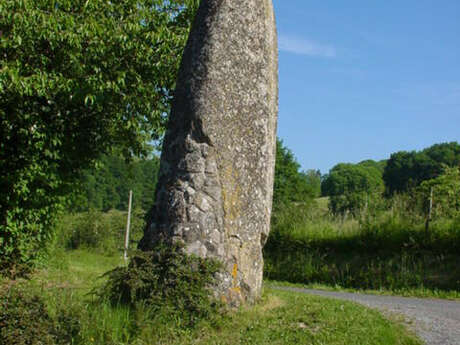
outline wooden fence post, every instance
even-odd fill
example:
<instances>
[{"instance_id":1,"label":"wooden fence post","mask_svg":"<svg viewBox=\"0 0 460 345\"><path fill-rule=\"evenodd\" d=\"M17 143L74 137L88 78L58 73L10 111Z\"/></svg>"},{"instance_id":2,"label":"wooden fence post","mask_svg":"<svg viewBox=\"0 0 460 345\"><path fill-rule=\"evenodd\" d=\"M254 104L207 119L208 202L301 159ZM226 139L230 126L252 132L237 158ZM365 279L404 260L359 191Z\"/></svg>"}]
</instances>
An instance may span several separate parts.
<instances>
[{"instance_id":1,"label":"wooden fence post","mask_svg":"<svg viewBox=\"0 0 460 345\"><path fill-rule=\"evenodd\" d=\"M130 227L131 209L132 205L132 190L130 190L129 193L129 199L128 210L127 223L125 236L124 251L124 259L126 263L128 259L129 235L130 229Z\"/></svg>"},{"instance_id":2,"label":"wooden fence post","mask_svg":"<svg viewBox=\"0 0 460 345\"><path fill-rule=\"evenodd\" d=\"M433 187L431 187L430 192L429 206L428 213L425 225L425 229L426 235L427 237L429 233L429 224L431 220L432 216L433 198Z\"/></svg>"}]
</instances>

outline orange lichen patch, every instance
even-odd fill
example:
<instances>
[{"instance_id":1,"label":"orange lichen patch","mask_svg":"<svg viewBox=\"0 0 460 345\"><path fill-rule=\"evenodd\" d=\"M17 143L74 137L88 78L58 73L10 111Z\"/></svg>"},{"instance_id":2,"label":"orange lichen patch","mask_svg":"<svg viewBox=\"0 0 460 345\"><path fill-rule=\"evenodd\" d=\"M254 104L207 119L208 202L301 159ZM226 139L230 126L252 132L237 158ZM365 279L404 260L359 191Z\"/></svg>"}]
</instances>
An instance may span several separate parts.
<instances>
[{"instance_id":1,"label":"orange lichen patch","mask_svg":"<svg viewBox=\"0 0 460 345\"><path fill-rule=\"evenodd\" d=\"M232 276L234 280L235 281L237 277L237 274L238 266L236 263L233 265Z\"/></svg>"},{"instance_id":2,"label":"orange lichen patch","mask_svg":"<svg viewBox=\"0 0 460 345\"><path fill-rule=\"evenodd\" d=\"M241 288L236 286L237 287L233 287L230 289L231 291L236 293L239 294L241 293Z\"/></svg>"}]
</instances>

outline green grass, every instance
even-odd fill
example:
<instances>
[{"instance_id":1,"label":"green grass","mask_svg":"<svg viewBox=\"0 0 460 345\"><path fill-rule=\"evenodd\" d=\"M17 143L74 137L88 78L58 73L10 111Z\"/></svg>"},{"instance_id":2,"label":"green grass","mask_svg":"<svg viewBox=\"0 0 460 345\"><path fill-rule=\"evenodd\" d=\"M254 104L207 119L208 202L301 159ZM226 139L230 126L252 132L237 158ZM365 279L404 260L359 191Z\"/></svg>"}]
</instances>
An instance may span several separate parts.
<instances>
[{"instance_id":1,"label":"green grass","mask_svg":"<svg viewBox=\"0 0 460 345\"><path fill-rule=\"evenodd\" d=\"M102 283L103 279L101 278L103 274L117 266L125 264L121 255L113 256L107 256L95 253L85 249L69 251L61 250L57 249L51 253L49 265L33 274L29 283L35 288L45 291L48 290L68 290L81 295L88 294L95 285Z\"/></svg>"},{"instance_id":2,"label":"green grass","mask_svg":"<svg viewBox=\"0 0 460 345\"><path fill-rule=\"evenodd\" d=\"M320 284L332 287L379 291L396 294L437 297L458 298L460 291L460 268L458 264L460 257L460 219L439 219L432 222L430 232L426 234L423 220L409 215L387 212L381 213L377 216L358 219L334 217L323 213L317 209L307 210L292 207L275 217L274 227L264 250L265 256L265 275L267 279L304 284Z\"/></svg>"},{"instance_id":3,"label":"green grass","mask_svg":"<svg viewBox=\"0 0 460 345\"><path fill-rule=\"evenodd\" d=\"M379 313L362 307L355 304L290 292L267 290L263 302L253 308L246 308L228 318L218 329L207 326L205 331L199 330L200 337L195 332L182 336L177 344L313 344L420 344L413 336L409 335L403 327L382 317Z\"/></svg>"},{"instance_id":4,"label":"green grass","mask_svg":"<svg viewBox=\"0 0 460 345\"><path fill-rule=\"evenodd\" d=\"M286 281L267 280L265 282L265 286L270 287L293 287L329 291L334 291L354 293L363 293L376 295L399 296L406 297L429 298L433 298L453 300L460 300L460 291L448 291L428 289L422 287L418 288L411 288L390 290L386 289L356 289L343 287L339 285L329 285L317 283L310 283L308 284L294 283Z\"/></svg>"},{"instance_id":5,"label":"green grass","mask_svg":"<svg viewBox=\"0 0 460 345\"><path fill-rule=\"evenodd\" d=\"M61 251L55 255L49 267L34 274L30 281L8 282L8 284L21 284L31 291L42 296L51 315L58 316L59 311L63 308L80 330L74 335L73 344L117 344L150 345L159 344L180 345L195 344L374 344L420 344L420 342L399 323L386 319L377 312L355 304L290 292L265 290L263 299L255 307L245 307L238 311L228 312L206 321L202 321L192 328L183 326L180 319L171 319L168 315L162 314L153 315L146 309L139 308L135 310L124 307L114 307L107 303L95 300L88 292L103 282L98 277L106 271L122 263L120 257L109 257L82 250L76 251Z\"/></svg>"}]
</instances>

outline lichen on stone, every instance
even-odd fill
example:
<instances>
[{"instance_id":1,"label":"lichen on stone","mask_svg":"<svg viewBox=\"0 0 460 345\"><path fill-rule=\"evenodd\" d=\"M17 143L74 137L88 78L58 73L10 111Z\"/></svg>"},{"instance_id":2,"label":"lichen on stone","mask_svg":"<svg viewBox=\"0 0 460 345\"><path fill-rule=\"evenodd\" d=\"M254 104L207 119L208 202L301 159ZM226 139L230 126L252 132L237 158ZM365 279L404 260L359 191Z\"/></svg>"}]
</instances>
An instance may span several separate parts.
<instances>
[{"instance_id":1,"label":"lichen on stone","mask_svg":"<svg viewBox=\"0 0 460 345\"><path fill-rule=\"evenodd\" d=\"M204 257L216 258L222 262L225 270L219 275L219 283L215 288L215 293L230 303L236 304L242 301L252 301L259 297L261 292L263 267L262 248L269 234L275 155L278 88L276 28L271 0L202 0L183 56L168 127L163 146L156 202L150 221L140 245L142 249L151 249L158 240L183 241L188 252Z\"/></svg>"}]
</instances>

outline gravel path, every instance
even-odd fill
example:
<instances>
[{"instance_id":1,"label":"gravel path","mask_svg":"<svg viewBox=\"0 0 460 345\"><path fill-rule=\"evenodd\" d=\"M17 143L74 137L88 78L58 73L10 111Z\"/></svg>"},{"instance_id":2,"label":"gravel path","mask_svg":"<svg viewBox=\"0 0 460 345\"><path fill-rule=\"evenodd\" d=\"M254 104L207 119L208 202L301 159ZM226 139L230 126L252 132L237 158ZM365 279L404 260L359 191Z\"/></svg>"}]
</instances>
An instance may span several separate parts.
<instances>
[{"instance_id":1,"label":"gravel path","mask_svg":"<svg viewBox=\"0 0 460 345\"><path fill-rule=\"evenodd\" d=\"M335 292L324 291L289 287L275 287L275 289L293 291L347 300L359 303L372 308L376 308L386 313L402 314L419 337L425 341L427 345L460 345L460 302L444 300L374 295L370 295L357 293Z\"/></svg>"}]
</instances>

